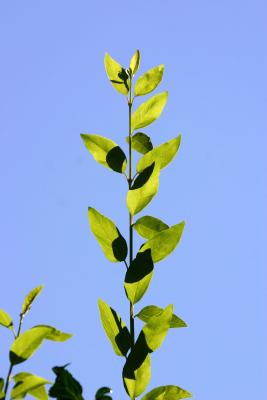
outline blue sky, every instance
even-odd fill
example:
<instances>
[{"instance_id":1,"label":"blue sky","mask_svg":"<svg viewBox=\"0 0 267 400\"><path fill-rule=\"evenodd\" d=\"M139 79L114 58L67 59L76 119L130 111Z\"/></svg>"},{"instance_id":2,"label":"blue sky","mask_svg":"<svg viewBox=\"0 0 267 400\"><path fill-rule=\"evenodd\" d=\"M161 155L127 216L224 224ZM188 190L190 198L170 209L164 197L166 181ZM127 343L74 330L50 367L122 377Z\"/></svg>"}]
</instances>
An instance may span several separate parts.
<instances>
[{"instance_id":1,"label":"blue sky","mask_svg":"<svg viewBox=\"0 0 267 400\"><path fill-rule=\"evenodd\" d=\"M177 384L192 392L197 400L266 398L267 349L266 342L267 324L266 303L267 163L266 159L267 139L266 99L267 95L266 3L260 0L250 1L148 1L37 1L1 1L0 10L0 88L0 172L1 186L0 209L0 245L1 279L0 306L15 317L25 294L40 283L46 286L25 322L25 328L43 322L74 334L73 339L63 344L47 343L21 369L52 379L51 367L71 362L71 371L82 383L86 398L92 398L96 389L103 384L113 387L114 399L126 399L121 380L122 359L116 357L102 330L98 317L97 298L101 297L128 319L128 304L123 292L124 266L107 262L89 230L87 219L87 207L91 205L114 220L126 236L128 219L125 204L126 186L123 178L97 164L83 146L79 136L80 132L97 133L111 138L123 147L127 129L127 104L109 83L102 65L106 50L126 67L136 48L141 50L141 73L161 63L165 63L165 75L158 91L169 90L169 100L161 118L147 129L155 146L182 133L182 143L179 153L170 166L162 172L159 192L145 213L157 216L171 225L185 219L187 223L181 243L175 252L156 266L150 290L136 308L151 304L163 306L174 302L176 312L188 323L188 328L171 331L163 345L152 357L152 377L148 390L163 384ZM1 328L0 335L0 376L6 376L8 347L12 338Z\"/></svg>"}]
</instances>

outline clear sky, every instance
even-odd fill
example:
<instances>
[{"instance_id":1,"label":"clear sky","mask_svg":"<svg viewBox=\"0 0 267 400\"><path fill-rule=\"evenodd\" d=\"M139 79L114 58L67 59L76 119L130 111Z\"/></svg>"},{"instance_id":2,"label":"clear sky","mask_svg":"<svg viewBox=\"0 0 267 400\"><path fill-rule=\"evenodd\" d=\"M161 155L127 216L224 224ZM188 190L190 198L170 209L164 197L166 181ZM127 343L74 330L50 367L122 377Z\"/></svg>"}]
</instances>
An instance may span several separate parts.
<instances>
[{"instance_id":1,"label":"clear sky","mask_svg":"<svg viewBox=\"0 0 267 400\"><path fill-rule=\"evenodd\" d=\"M165 75L158 91L169 90L169 100L161 118L146 130L156 146L182 133L182 144L176 159L162 172L159 193L144 213L159 217L171 225L185 219L187 223L181 243L174 253L156 266L150 290L136 308L151 304L163 306L174 302L176 313L188 323L188 328L171 331L160 349L152 355L152 377L148 390L163 384L177 384L192 392L197 400L267 399L267 315L266 311L267 213L266 104L267 93L266 4L264 0L186 1L174 0L98 1L13 1L0 2L0 183L0 247L1 279L0 306L15 316L26 292L41 283L46 286L25 322L25 328L42 323L53 325L75 335L69 342L58 344L48 342L18 371L25 370L52 379L51 367L71 362L71 371L81 382L88 400L100 385L110 385L114 391L114 400L126 399L121 379L122 359L115 356L99 322L97 298L101 297L128 319L128 304L123 291L124 265L108 263L89 230L87 219L87 206L93 206L116 222L122 232L127 236L126 183L122 177L97 164L83 146L79 133L97 133L111 138L126 149L127 105L107 80L102 60L106 51L126 67L136 48L141 50L141 73L161 63L165 63ZM7 346L12 342L7 332L0 329L0 376L5 376L7 368Z\"/></svg>"}]
</instances>

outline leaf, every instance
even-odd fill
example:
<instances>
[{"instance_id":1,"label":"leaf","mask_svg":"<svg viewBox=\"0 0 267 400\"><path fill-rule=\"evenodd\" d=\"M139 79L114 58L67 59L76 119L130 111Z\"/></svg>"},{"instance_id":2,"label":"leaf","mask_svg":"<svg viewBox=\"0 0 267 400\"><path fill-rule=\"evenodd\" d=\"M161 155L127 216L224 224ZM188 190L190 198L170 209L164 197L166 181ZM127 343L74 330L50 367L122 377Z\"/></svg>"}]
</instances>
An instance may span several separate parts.
<instances>
[{"instance_id":1,"label":"leaf","mask_svg":"<svg viewBox=\"0 0 267 400\"><path fill-rule=\"evenodd\" d=\"M168 96L168 92L163 92L156 95L140 105L132 115L131 119L131 123L132 131L142 128L149 125L155 121L161 114L165 106Z\"/></svg>"},{"instance_id":2,"label":"leaf","mask_svg":"<svg viewBox=\"0 0 267 400\"><path fill-rule=\"evenodd\" d=\"M133 228L143 237L147 239L150 239L158 233L164 230L169 228L169 226L159 219L151 216L143 216L134 223Z\"/></svg>"},{"instance_id":3,"label":"leaf","mask_svg":"<svg viewBox=\"0 0 267 400\"><path fill-rule=\"evenodd\" d=\"M180 388L181 387L170 385L166 385L168 386L161 386L154 389L146 394L141 400L178 400L192 397L192 394L185 390Z\"/></svg>"},{"instance_id":4,"label":"leaf","mask_svg":"<svg viewBox=\"0 0 267 400\"><path fill-rule=\"evenodd\" d=\"M105 255L110 261L115 262L124 261L127 256L127 244L125 240L118 229L113 222L113 221L103 215L93 208L89 207L88 212L89 223L93 234L97 240L101 247Z\"/></svg>"},{"instance_id":5,"label":"leaf","mask_svg":"<svg viewBox=\"0 0 267 400\"><path fill-rule=\"evenodd\" d=\"M139 160L137 164L137 172L141 172L149 165L154 162L159 165L160 169L164 168L172 161L176 154L179 148L181 139L181 134L175 138L155 148L147 153L141 158Z\"/></svg>"},{"instance_id":6,"label":"leaf","mask_svg":"<svg viewBox=\"0 0 267 400\"><path fill-rule=\"evenodd\" d=\"M0 378L0 400L4 399L5 397L5 395L4 390L3 392L5 382L3 378Z\"/></svg>"},{"instance_id":7,"label":"leaf","mask_svg":"<svg viewBox=\"0 0 267 400\"><path fill-rule=\"evenodd\" d=\"M130 63L130 67L132 75L133 77L137 71L138 71L140 63L140 54L139 50L137 50L131 59Z\"/></svg>"},{"instance_id":8,"label":"leaf","mask_svg":"<svg viewBox=\"0 0 267 400\"><path fill-rule=\"evenodd\" d=\"M93 134L81 134L81 137L85 145L85 146L92 155L97 162L108 168L113 170L113 171L121 173L125 172L126 168L126 157L124 153L120 147L112 140L99 135Z\"/></svg>"},{"instance_id":9,"label":"leaf","mask_svg":"<svg viewBox=\"0 0 267 400\"><path fill-rule=\"evenodd\" d=\"M150 137L145 134L141 132L137 132L136 134L132 136L132 149L133 149L142 154L144 154L153 149L153 146ZM129 136L127 136L126 139L127 143L129 143Z\"/></svg>"},{"instance_id":10,"label":"leaf","mask_svg":"<svg viewBox=\"0 0 267 400\"><path fill-rule=\"evenodd\" d=\"M137 81L135 85L134 91L134 95L136 96L145 95L153 91L159 84L161 82L164 70L164 65L162 64L160 65L155 67L151 69L142 75Z\"/></svg>"},{"instance_id":11,"label":"leaf","mask_svg":"<svg viewBox=\"0 0 267 400\"><path fill-rule=\"evenodd\" d=\"M34 388L27 391L27 393L36 398L40 400L48 400L48 396L44 384L40 385L42 386L38 386ZM25 377L29 377L34 375L31 374L26 372L22 372L13 376L13 380L17 383L21 382L21 384Z\"/></svg>"},{"instance_id":12,"label":"leaf","mask_svg":"<svg viewBox=\"0 0 267 400\"><path fill-rule=\"evenodd\" d=\"M111 83L116 90L122 94L127 95L129 90L129 78L127 73L125 69L107 53L106 52L104 59L104 63L106 71L106 72Z\"/></svg>"},{"instance_id":13,"label":"leaf","mask_svg":"<svg viewBox=\"0 0 267 400\"><path fill-rule=\"evenodd\" d=\"M147 345L151 351L154 351L160 347L167 334L168 330L169 330L173 312L173 305L169 305L160 313L151 317L143 328L142 331L144 334Z\"/></svg>"},{"instance_id":14,"label":"leaf","mask_svg":"<svg viewBox=\"0 0 267 400\"><path fill-rule=\"evenodd\" d=\"M46 384L50 383L49 381L41 377L27 373L20 373L16 375L13 378L16 383L13 388L11 392L11 398L15 399L19 398L20 399L24 397L27 393L32 394L31 392L40 387L42 387ZM47 398L48 397L44 397L40 400L46 400Z\"/></svg>"},{"instance_id":15,"label":"leaf","mask_svg":"<svg viewBox=\"0 0 267 400\"><path fill-rule=\"evenodd\" d=\"M184 221L160 232L147 241L139 250L141 252L145 251L150 248L151 250L152 259L154 263L160 261L166 257L175 249L179 242L181 238L185 224Z\"/></svg>"},{"instance_id":16,"label":"leaf","mask_svg":"<svg viewBox=\"0 0 267 400\"><path fill-rule=\"evenodd\" d=\"M128 300L133 304L137 303L143 296L148 288L149 285L152 278L153 272L153 264L151 256L151 250L145 251L147 252L137 253L136 258L132 262L126 273L125 279L124 286Z\"/></svg>"},{"instance_id":17,"label":"leaf","mask_svg":"<svg viewBox=\"0 0 267 400\"><path fill-rule=\"evenodd\" d=\"M154 163L148 167L140 174L136 178L133 185L127 194L127 206L129 211L131 215L135 215L147 206L153 198L158 191L159 181L159 169Z\"/></svg>"},{"instance_id":18,"label":"leaf","mask_svg":"<svg viewBox=\"0 0 267 400\"><path fill-rule=\"evenodd\" d=\"M116 354L120 356L125 356L131 346L131 339L129 331L124 322L114 309L113 309L106 303L100 299L98 301L101 321L106 334L110 341Z\"/></svg>"},{"instance_id":19,"label":"leaf","mask_svg":"<svg viewBox=\"0 0 267 400\"><path fill-rule=\"evenodd\" d=\"M49 396L56 399L61 400L84 400L82 393L83 389L79 382L73 377L69 371L65 369L67 365L66 366L58 367L58 366L53 368L53 372L56 374L56 378L55 382L49 391Z\"/></svg>"},{"instance_id":20,"label":"leaf","mask_svg":"<svg viewBox=\"0 0 267 400\"><path fill-rule=\"evenodd\" d=\"M152 305L150 305L145 307L135 316L137 317L141 320L145 322L149 322L150 318L155 317L153 316L158 316L162 313L163 309L159 307ZM174 328L187 327L187 324L175 314L172 314L172 317L170 323L170 328Z\"/></svg>"},{"instance_id":21,"label":"leaf","mask_svg":"<svg viewBox=\"0 0 267 400\"><path fill-rule=\"evenodd\" d=\"M106 395L112 393L112 389L108 387L100 387L102 388L98 389L95 395L95 400L111 400L113 399L109 396Z\"/></svg>"},{"instance_id":22,"label":"leaf","mask_svg":"<svg viewBox=\"0 0 267 400\"><path fill-rule=\"evenodd\" d=\"M70 338L72 335L62 332L58 330L53 327L45 325L40 325L32 328L24 332L17 337L12 344L9 355L10 361L13 365L23 362L29 358L38 348L42 343L44 339L63 342Z\"/></svg>"},{"instance_id":23,"label":"leaf","mask_svg":"<svg viewBox=\"0 0 267 400\"><path fill-rule=\"evenodd\" d=\"M13 323L12 319L9 314L2 309L0 309L0 325L1 325L7 328L12 329L13 327Z\"/></svg>"},{"instance_id":24,"label":"leaf","mask_svg":"<svg viewBox=\"0 0 267 400\"><path fill-rule=\"evenodd\" d=\"M30 310L31 306L35 299L40 293L43 288L43 285L40 285L38 286L28 293L24 300L22 307L21 314L23 316Z\"/></svg>"}]
</instances>

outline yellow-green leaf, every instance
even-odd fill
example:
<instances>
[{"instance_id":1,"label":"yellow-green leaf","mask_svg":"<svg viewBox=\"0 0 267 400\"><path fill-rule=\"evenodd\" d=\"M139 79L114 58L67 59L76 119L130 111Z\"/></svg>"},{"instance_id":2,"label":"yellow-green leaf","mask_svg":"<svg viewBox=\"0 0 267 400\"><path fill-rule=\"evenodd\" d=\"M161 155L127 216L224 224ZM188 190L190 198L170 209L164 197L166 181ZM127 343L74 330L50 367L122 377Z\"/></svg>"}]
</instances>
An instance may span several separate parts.
<instances>
[{"instance_id":1,"label":"yellow-green leaf","mask_svg":"<svg viewBox=\"0 0 267 400\"><path fill-rule=\"evenodd\" d=\"M154 351L160 347L166 336L169 329L173 313L173 305L169 305L163 310L159 313L150 318L142 330L144 334L147 345L151 351Z\"/></svg>"},{"instance_id":2,"label":"yellow-green leaf","mask_svg":"<svg viewBox=\"0 0 267 400\"><path fill-rule=\"evenodd\" d=\"M135 180L133 185L127 194L127 204L129 211L131 215L135 215L147 206L156 194L158 190L159 182L159 167L154 163L148 167L140 174L138 176Z\"/></svg>"},{"instance_id":3,"label":"yellow-green leaf","mask_svg":"<svg viewBox=\"0 0 267 400\"><path fill-rule=\"evenodd\" d=\"M113 309L106 303L100 299L98 301L101 321L106 334L110 341L116 354L120 356L125 356L127 353L131 345L131 339L129 331L124 322L114 309Z\"/></svg>"},{"instance_id":4,"label":"yellow-green leaf","mask_svg":"<svg viewBox=\"0 0 267 400\"><path fill-rule=\"evenodd\" d=\"M146 250L151 248L151 253L153 262L155 263L163 259L169 255L175 248L178 244L181 238L185 224L184 221L160 232L147 241L140 249L139 252L147 251Z\"/></svg>"},{"instance_id":5,"label":"yellow-green leaf","mask_svg":"<svg viewBox=\"0 0 267 400\"><path fill-rule=\"evenodd\" d=\"M162 313L163 309L157 306L151 305L145 307L135 316L137 317L141 320L145 322L149 321L151 317L158 316ZM187 327L187 324L180 318L177 315L173 314L170 323L170 328L174 328Z\"/></svg>"},{"instance_id":6,"label":"yellow-green leaf","mask_svg":"<svg viewBox=\"0 0 267 400\"><path fill-rule=\"evenodd\" d=\"M139 50L137 50L131 59L130 63L130 67L132 75L133 77L137 71L138 71L140 63L140 54Z\"/></svg>"},{"instance_id":7,"label":"yellow-green leaf","mask_svg":"<svg viewBox=\"0 0 267 400\"><path fill-rule=\"evenodd\" d=\"M158 233L164 230L169 228L169 226L159 219L151 216L143 216L134 223L133 228L143 237L147 239L150 239Z\"/></svg>"},{"instance_id":8,"label":"yellow-green leaf","mask_svg":"<svg viewBox=\"0 0 267 400\"><path fill-rule=\"evenodd\" d=\"M145 134L141 132L137 132L136 134L132 136L132 149L142 154L144 154L148 152L153 149L153 146L150 137ZM129 143L129 136L127 136L126 139L127 143Z\"/></svg>"},{"instance_id":9,"label":"yellow-green leaf","mask_svg":"<svg viewBox=\"0 0 267 400\"><path fill-rule=\"evenodd\" d=\"M127 95L129 90L129 81L127 73L125 69L107 53L106 52L104 59L104 63L107 75L110 81L113 86L118 92L122 94Z\"/></svg>"},{"instance_id":10,"label":"yellow-green leaf","mask_svg":"<svg viewBox=\"0 0 267 400\"><path fill-rule=\"evenodd\" d=\"M7 328L12 329L13 327L13 323L12 319L9 314L2 309L0 309L0 325L1 325Z\"/></svg>"},{"instance_id":11,"label":"yellow-green leaf","mask_svg":"<svg viewBox=\"0 0 267 400\"><path fill-rule=\"evenodd\" d=\"M161 170L168 165L172 161L176 154L179 148L181 139L181 134L175 138L157 147L150 151L140 158L137 164L137 172L141 172L149 165L155 161L159 166Z\"/></svg>"},{"instance_id":12,"label":"yellow-green leaf","mask_svg":"<svg viewBox=\"0 0 267 400\"><path fill-rule=\"evenodd\" d=\"M81 137L86 147L96 161L104 166L117 172L121 173L125 172L127 163L125 154L119 146L112 140L99 135L93 134L81 134Z\"/></svg>"},{"instance_id":13,"label":"yellow-green leaf","mask_svg":"<svg viewBox=\"0 0 267 400\"><path fill-rule=\"evenodd\" d=\"M125 240L120 233L114 222L100 213L95 209L90 207L88 210L88 214L89 222L92 232L95 237L100 245L105 255L110 261L115 262L124 261L127 256L127 244Z\"/></svg>"},{"instance_id":14,"label":"yellow-green leaf","mask_svg":"<svg viewBox=\"0 0 267 400\"><path fill-rule=\"evenodd\" d=\"M192 397L192 394L185 390L177 386L172 385L169 385L165 386L161 386L154 389L146 394L141 400L179 400L188 398Z\"/></svg>"},{"instance_id":15,"label":"yellow-green leaf","mask_svg":"<svg viewBox=\"0 0 267 400\"><path fill-rule=\"evenodd\" d=\"M131 123L132 131L142 128L149 125L155 121L161 114L165 106L168 96L168 92L163 92L156 95L140 105L135 111L132 115L131 119Z\"/></svg>"},{"instance_id":16,"label":"yellow-green leaf","mask_svg":"<svg viewBox=\"0 0 267 400\"><path fill-rule=\"evenodd\" d=\"M32 304L35 299L40 293L43 288L43 285L39 285L31 291L29 292L25 298L22 306L21 315L25 315L30 309Z\"/></svg>"},{"instance_id":17,"label":"yellow-green leaf","mask_svg":"<svg viewBox=\"0 0 267 400\"><path fill-rule=\"evenodd\" d=\"M135 85L134 91L134 95L136 96L145 95L153 91L159 84L161 82L164 70L164 65L162 64L160 65L155 67L151 69L142 75L137 81Z\"/></svg>"},{"instance_id":18,"label":"yellow-green leaf","mask_svg":"<svg viewBox=\"0 0 267 400\"><path fill-rule=\"evenodd\" d=\"M19 399L24 398L26 394L30 394L35 397L41 400L45 400L49 398L48 397L46 391L44 387L45 384L52 383L46 379L26 372L22 372L17 374L13 377L15 384L12 390L11 395L11 399ZM41 388L43 390L37 390Z\"/></svg>"}]
</instances>

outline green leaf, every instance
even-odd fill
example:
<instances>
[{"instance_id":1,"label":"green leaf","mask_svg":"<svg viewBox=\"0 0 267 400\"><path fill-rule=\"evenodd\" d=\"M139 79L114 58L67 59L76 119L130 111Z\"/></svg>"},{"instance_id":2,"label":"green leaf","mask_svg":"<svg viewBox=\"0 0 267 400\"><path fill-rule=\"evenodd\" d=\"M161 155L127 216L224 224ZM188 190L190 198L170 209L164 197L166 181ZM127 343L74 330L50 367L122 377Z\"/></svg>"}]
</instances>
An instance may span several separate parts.
<instances>
[{"instance_id":1,"label":"green leaf","mask_svg":"<svg viewBox=\"0 0 267 400\"><path fill-rule=\"evenodd\" d=\"M155 148L147 153L141 158L139 160L137 164L137 172L141 172L149 165L154 162L159 165L160 169L162 169L168 165L172 161L176 154L179 148L181 139L181 134L179 136Z\"/></svg>"},{"instance_id":2,"label":"green leaf","mask_svg":"<svg viewBox=\"0 0 267 400\"><path fill-rule=\"evenodd\" d=\"M48 395L45 387L43 383L41 386L38 386L34 388L27 391L28 394L40 400L48 400ZM16 384L21 383L23 382L24 378L28 377L33 376L33 375L27 372L21 372L12 377Z\"/></svg>"},{"instance_id":3,"label":"green leaf","mask_svg":"<svg viewBox=\"0 0 267 400\"><path fill-rule=\"evenodd\" d=\"M142 75L137 81L135 85L134 91L134 95L136 96L145 95L153 91L159 84L161 82L164 70L164 65L162 64L160 65L155 67L151 69Z\"/></svg>"},{"instance_id":4,"label":"green leaf","mask_svg":"<svg viewBox=\"0 0 267 400\"><path fill-rule=\"evenodd\" d=\"M112 140L99 135L93 134L81 134L81 137L85 145L85 146L92 155L97 162L108 168L113 170L113 171L121 173L125 172L126 168L126 157L124 153L120 147Z\"/></svg>"},{"instance_id":5,"label":"green leaf","mask_svg":"<svg viewBox=\"0 0 267 400\"><path fill-rule=\"evenodd\" d=\"M143 296L148 288L149 285L152 278L153 272L153 264L151 256L151 250L146 251L141 253L137 253L136 257L131 264L126 273L124 285L125 290L129 301L133 304L137 303Z\"/></svg>"},{"instance_id":6,"label":"green leaf","mask_svg":"<svg viewBox=\"0 0 267 400\"><path fill-rule=\"evenodd\" d=\"M111 400L113 399L109 396L106 395L112 393L112 389L108 387L100 387L102 388L98 389L95 395L95 400Z\"/></svg>"},{"instance_id":7,"label":"green leaf","mask_svg":"<svg viewBox=\"0 0 267 400\"><path fill-rule=\"evenodd\" d=\"M178 400L192 397L192 394L185 390L180 388L181 387L170 385L166 385L168 386L161 386L154 389L146 394L141 400Z\"/></svg>"},{"instance_id":8,"label":"green leaf","mask_svg":"<svg viewBox=\"0 0 267 400\"><path fill-rule=\"evenodd\" d=\"M137 71L138 71L140 63L140 54L139 50L137 50L131 59L130 63L130 67L132 75L133 77Z\"/></svg>"},{"instance_id":9,"label":"green leaf","mask_svg":"<svg viewBox=\"0 0 267 400\"><path fill-rule=\"evenodd\" d=\"M56 378L55 382L49 391L49 396L56 399L61 400L84 400L82 393L83 389L79 382L73 377L69 371L65 369L67 366L57 367L59 366L53 368L53 372L56 374Z\"/></svg>"},{"instance_id":10,"label":"green leaf","mask_svg":"<svg viewBox=\"0 0 267 400\"><path fill-rule=\"evenodd\" d=\"M147 241L139 250L141 252L145 251L150 248L151 250L152 259L154 263L160 261L166 257L175 249L179 242L181 238L185 224L184 221L160 232Z\"/></svg>"},{"instance_id":11,"label":"green leaf","mask_svg":"<svg viewBox=\"0 0 267 400\"><path fill-rule=\"evenodd\" d=\"M0 400L4 399L5 397L5 395L4 390L3 392L5 382L3 378L0 378Z\"/></svg>"},{"instance_id":12,"label":"green leaf","mask_svg":"<svg viewBox=\"0 0 267 400\"><path fill-rule=\"evenodd\" d=\"M136 134L132 136L132 149L133 149L142 154L144 154L153 149L153 146L150 137L145 134L141 132L137 132ZM126 139L127 143L129 143L129 136L127 136Z\"/></svg>"},{"instance_id":13,"label":"green leaf","mask_svg":"<svg viewBox=\"0 0 267 400\"><path fill-rule=\"evenodd\" d=\"M97 240L101 247L105 255L110 261L115 262L124 261L127 256L127 244L125 240L120 233L120 232L113 222L108 218L103 215L93 208L89 207L88 212L89 223L93 234Z\"/></svg>"},{"instance_id":14,"label":"green leaf","mask_svg":"<svg viewBox=\"0 0 267 400\"><path fill-rule=\"evenodd\" d=\"M127 95L129 90L129 78L127 73L125 69L107 53L106 52L104 59L104 63L106 71L106 72L111 83L116 90L122 94Z\"/></svg>"},{"instance_id":15,"label":"green leaf","mask_svg":"<svg viewBox=\"0 0 267 400\"><path fill-rule=\"evenodd\" d=\"M38 296L43 288L43 285L40 285L38 286L28 293L24 300L22 307L21 314L22 315L24 316L30 309L32 304L37 296Z\"/></svg>"},{"instance_id":16,"label":"green leaf","mask_svg":"<svg viewBox=\"0 0 267 400\"><path fill-rule=\"evenodd\" d=\"M100 299L98 301L101 321L106 334L110 341L116 354L120 356L125 356L131 346L131 339L129 331L124 322L114 309L113 309L106 303Z\"/></svg>"},{"instance_id":17,"label":"green leaf","mask_svg":"<svg viewBox=\"0 0 267 400\"><path fill-rule=\"evenodd\" d=\"M40 387L42 387L46 384L50 383L49 381L41 377L27 373L20 373L16 375L13 378L16 383L13 388L11 392L11 398L13 399L22 398L27 394L33 394L29 392L31 392ZM47 400L47 395L46 397L42 397L42 399L40 400Z\"/></svg>"},{"instance_id":18,"label":"green leaf","mask_svg":"<svg viewBox=\"0 0 267 400\"><path fill-rule=\"evenodd\" d=\"M147 239L151 239L153 237L158 233L164 230L169 228L169 226L159 219L151 216L143 216L135 222L133 226L136 231L137 232L143 237Z\"/></svg>"},{"instance_id":19,"label":"green leaf","mask_svg":"<svg viewBox=\"0 0 267 400\"><path fill-rule=\"evenodd\" d=\"M38 348L42 343L44 339L61 342L65 341L73 335L61 332L53 327L45 325L40 325L32 328L24 332L17 337L14 341L10 349L9 358L10 356L10 362L14 365L23 362L29 358Z\"/></svg>"},{"instance_id":20,"label":"green leaf","mask_svg":"<svg viewBox=\"0 0 267 400\"><path fill-rule=\"evenodd\" d=\"M153 198L158 191L159 181L159 169L155 163L148 167L140 174L136 178L133 185L127 194L127 204L129 211L131 215L135 215L147 206Z\"/></svg>"},{"instance_id":21,"label":"green leaf","mask_svg":"<svg viewBox=\"0 0 267 400\"><path fill-rule=\"evenodd\" d=\"M150 318L155 317L153 316L158 316L162 313L163 309L157 306L151 305L145 307L135 316L137 317L141 320L145 322L149 322ZM170 328L174 328L187 327L187 324L175 314L172 314L172 317L170 323Z\"/></svg>"},{"instance_id":22,"label":"green leaf","mask_svg":"<svg viewBox=\"0 0 267 400\"><path fill-rule=\"evenodd\" d=\"M141 331L144 333L146 342L148 347L149 347L150 351L154 351L160 347L167 334L168 330L169 330L173 312L173 305L169 305L160 313L151 317Z\"/></svg>"},{"instance_id":23,"label":"green leaf","mask_svg":"<svg viewBox=\"0 0 267 400\"><path fill-rule=\"evenodd\" d=\"M163 92L156 95L140 105L132 115L131 120L132 131L142 128L149 125L155 121L161 114L165 106L168 96L168 92Z\"/></svg>"},{"instance_id":24,"label":"green leaf","mask_svg":"<svg viewBox=\"0 0 267 400\"><path fill-rule=\"evenodd\" d=\"M1 325L7 328L12 329L13 327L13 322L9 314L2 309L0 309L0 325Z\"/></svg>"}]
</instances>

